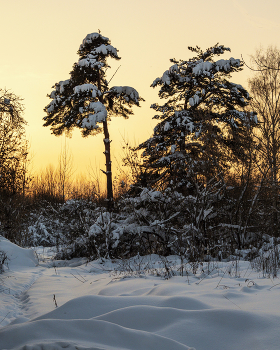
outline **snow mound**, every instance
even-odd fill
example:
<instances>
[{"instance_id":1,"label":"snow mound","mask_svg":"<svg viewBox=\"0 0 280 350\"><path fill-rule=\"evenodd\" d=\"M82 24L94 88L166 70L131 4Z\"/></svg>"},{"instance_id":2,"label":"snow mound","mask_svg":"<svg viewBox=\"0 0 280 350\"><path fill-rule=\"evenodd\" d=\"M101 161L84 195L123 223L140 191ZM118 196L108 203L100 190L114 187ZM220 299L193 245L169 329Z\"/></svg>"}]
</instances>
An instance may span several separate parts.
<instances>
[{"instance_id":1,"label":"snow mound","mask_svg":"<svg viewBox=\"0 0 280 350\"><path fill-rule=\"evenodd\" d=\"M54 310L35 319L35 320L50 319L88 319L104 315L117 310L127 309L127 308L136 306L144 306L170 308L181 310L199 310L210 309L209 305L201 302L193 298L185 297L148 297L144 296L140 297L123 297L113 296L114 297L89 295L72 299Z\"/></svg>"},{"instance_id":2,"label":"snow mound","mask_svg":"<svg viewBox=\"0 0 280 350\"><path fill-rule=\"evenodd\" d=\"M204 263L202 267L194 273L188 270L188 275L181 276L176 275L166 281L150 271L142 272L141 277L122 270L118 271L118 262L109 260L90 262L81 265L81 261L71 261L63 263L59 261L44 265L34 266L37 262L32 251L20 248L3 239L0 242L0 247L13 257L13 269L6 270L0 277L3 285L0 297L0 350L159 350L181 350L185 349L208 350L249 350L279 350L280 330L279 281L265 278L257 271L251 269L249 262L241 261L236 266L231 262L222 262ZM161 269L157 256L141 257L141 264L151 263L154 268ZM169 257L175 272L179 266L178 257Z\"/></svg>"},{"instance_id":3,"label":"snow mound","mask_svg":"<svg viewBox=\"0 0 280 350\"><path fill-rule=\"evenodd\" d=\"M159 335L133 329L126 328L109 322L91 319L92 320L44 320L16 325L11 326L6 331L0 330L0 342L2 350L8 350L12 349L19 350L39 350L68 349L68 343L70 349L84 349L129 350L153 350L157 349L166 350L187 350L189 347L167 338ZM61 342L62 338L65 341Z\"/></svg>"},{"instance_id":4,"label":"snow mound","mask_svg":"<svg viewBox=\"0 0 280 350\"><path fill-rule=\"evenodd\" d=\"M34 267L38 265L38 261L34 252L32 249L28 249L22 248L12 243L6 239L4 237L0 236L0 250L6 253L8 258L8 263L9 267Z\"/></svg>"}]
</instances>

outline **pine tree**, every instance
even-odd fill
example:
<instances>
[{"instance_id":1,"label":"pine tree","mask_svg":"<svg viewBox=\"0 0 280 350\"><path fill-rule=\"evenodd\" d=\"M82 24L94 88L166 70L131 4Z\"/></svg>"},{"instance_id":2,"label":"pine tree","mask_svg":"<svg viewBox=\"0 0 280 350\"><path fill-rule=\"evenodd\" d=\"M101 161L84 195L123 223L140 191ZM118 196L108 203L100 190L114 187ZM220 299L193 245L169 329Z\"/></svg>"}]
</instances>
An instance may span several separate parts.
<instances>
[{"instance_id":1,"label":"pine tree","mask_svg":"<svg viewBox=\"0 0 280 350\"><path fill-rule=\"evenodd\" d=\"M44 109L47 115L44 119L44 126L50 126L53 134L57 135L61 135L64 131L69 132L75 127L80 128L84 137L103 132L104 138L106 165L106 171L102 171L106 174L107 180L107 198L110 206L113 199L111 162L110 147L110 139L108 127L108 122L113 115L118 115L127 118L133 113L131 107L135 105L139 106L139 101L143 100L134 88L126 86L115 86L109 89L109 84L106 78L106 72L109 67L107 60L110 57L119 61L118 50L110 44L110 40L99 33L87 34L78 51L79 58L78 62L73 65L73 69L70 73L70 79L57 83L52 87L56 89L48 95L52 100Z\"/></svg>"},{"instance_id":2,"label":"pine tree","mask_svg":"<svg viewBox=\"0 0 280 350\"><path fill-rule=\"evenodd\" d=\"M241 61L235 58L214 60L215 56L219 56L230 49L217 44L203 52L199 47L193 48L189 46L189 50L195 53L195 57L187 61L171 59L172 65L163 75L152 83L152 87L160 86L159 97L167 101L161 105L154 103L151 107L158 113L153 117L161 122L155 127L153 136L137 147L143 151L144 166L149 169L149 178L150 184L160 188L168 186L179 188L186 188L191 185L193 178L206 182L216 174L223 171L229 164L245 157L246 144L250 142L248 130L258 122L254 113L246 111L246 107L250 99L248 92L240 85L230 82L231 73L240 71L243 65Z\"/></svg>"}]
</instances>

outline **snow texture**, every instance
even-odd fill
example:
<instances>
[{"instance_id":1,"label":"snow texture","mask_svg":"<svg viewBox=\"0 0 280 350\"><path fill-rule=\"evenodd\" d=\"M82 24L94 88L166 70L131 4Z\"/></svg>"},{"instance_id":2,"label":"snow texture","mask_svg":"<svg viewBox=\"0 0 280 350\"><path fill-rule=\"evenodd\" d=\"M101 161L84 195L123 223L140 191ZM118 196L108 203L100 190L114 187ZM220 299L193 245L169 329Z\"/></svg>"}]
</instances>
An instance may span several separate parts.
<instances>
[{"instance_id":1,"label":"snow texture","mask_svg":"<svg viewBox=\"0 0 280 350\"><path fill-rule=\"evenodd\" d=\"M92 111L94 111L94 114L89 114L88 117L84 118L82 121L82 127L84 128L91 129L98 128L97 122L98 123L103 122L106 120L107 116L107 111L105 106L99 101L95 102L91 102L89 106L89 110Z\"/></svg>"},{"instance_id":2,"label":"snow texture","mask_svg":"<svg viewBox=\"0 0 280 350\"><path fill-rule=\"evenodd\" d=\"M118 97L122 95L126 102L133 101L137 104L139 103L139 95L137 91L133 88L129 86L115 86L111 88L110 91L111 92Z\"/></svg>"},{"instance_id":3,"label":"snow texture","mask_svg":"<svg viewBox=\"0 0 280 350\"><path fill-rule=\"evenodd\" d=\"M209 71L212 69L213 64L212 62L200 60L192 70L195 75L199 75L203 74L210 75Z\"/></svg>"},{"instance_id":4,"label":"snow texture","mask_svg":"<svg viewBox=\"0 0 280 350\"><path fill-rule=\"evenodd\" d=\"M81 66L91 66L93 69L96 64L98 66L100 62L96 62L98 61L98 56L102 55L105 56L109 55L114 57L118 57L117 50L116 48L109 44L109 38L105 37L98 33L91 33L86 36L83 40L82 44L81 44L79 49L82 53L88 44L89 45L93 44L96 42L98 46L91 50L90 54L87 54L86 58L81 59L78 63ZM99 46L100 41L104 41Z\"/></svg>"},{"instance_id":5,"label":"snow texture","mask_svg":"<svg viewBox=\"0 0 280 350\"><path fill-rule=\"evenodd\" d=\"M83 40L81 45L80 46L80 50L82 50L85 46L86 44L90 44L94 42L95 40L100 38L101 39L104 41L108 42L109 40L109 38L105 37L98 33L89 33L91 34L87 34L87 35Z\"/></svg>"},{"instance_id":6,"label":"snow texture","mask_svg":"<svg viewBox=\"0 0 280 350\"><path fill-rule=\"evenodd\" d=\"M52 261L41 248L37 252L41 258L39 266L33 250L20 248L1 237L0 249L6 251L9 258L9 266L1 277L0 310L0 350L94 350L106 349L111 350L181 350L185 349L208 350L248 350L278 350L280 339L279 329L280 325L279 286L276 280L263 278L258 272L252 270L248 262L216 262L212 264L206 263L196 274L190 273L185 277L176 276L167 280L161 278L152 273L153 269L161 270L163 266L160 257L153 255L148 257L131 259L126 272L118 272L118 262L98 261L87 263L82 259L76 259L69 261ZM179 262L175 257L168 257L168 264L174 268ZM111 217L103 217L99 219L108 221ZM142 196L148 195L147 190ZM144 268L150 265L150 270ZM54 295L58 306L54 302Z\"/></svg>"},{"instance_id":7,"label":"snow texture","mask_svg":"<svg viewBox=\"0 0 280 350\"><path fill-rule=\"evenodd\" d=\"M97 57L91 54L90 54L85 57L86 58L81 59L78 61L78 65L81 67L89 67L93 69L98 68L96 69L101 69L104 65L104 63L98 61Z\"/></svg>"},{"instance_id":8,"label":"snow texture","mask_svg":"<svg viewBox=\"0 0 280 350\"><path fill-rule=\"evenodd\" d=\"M97 97L98 93L98 89L95 85L91 84L83 84L74 87L74 93L77 94L87 91L92 91L92 96L93 98Z\"/></svg>"}]
</instances>

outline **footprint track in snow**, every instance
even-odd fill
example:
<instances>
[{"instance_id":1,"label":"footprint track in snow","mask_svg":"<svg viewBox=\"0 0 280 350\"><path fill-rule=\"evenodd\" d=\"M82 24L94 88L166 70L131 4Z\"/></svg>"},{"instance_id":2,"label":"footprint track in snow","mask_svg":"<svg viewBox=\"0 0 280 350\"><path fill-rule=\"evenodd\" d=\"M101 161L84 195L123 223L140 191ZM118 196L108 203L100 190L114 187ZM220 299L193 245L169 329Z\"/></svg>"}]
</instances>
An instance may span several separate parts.
<instances>
[{"instance_id":1,"label":"footprint track in snow","mask_svg":"<svg viewBox=\"0 0 280 350\"><path fill-rule=\"evenodd\" d=\"M43 274L43 269L39 269L35 271L29 272L27 268L26 272L25 277L23 282L18 284L16 283L19 288L19 291L15 291L14 286L10 287L7 297L10 296L9 302L10 306L9 318L12 323L16 322L17 324L17 319L24 317L28 317L24 319L26 320L30 318L28 312L30 305L30 296L28 292L30 289ZM11 271L12 275L11 276L11 283L14 277L15 282L19 282L19 279L17 275L13 275L13 272ZM3 321L1 325L0 323L0 328L6 325Z\"/></svg>"}]
</instances>

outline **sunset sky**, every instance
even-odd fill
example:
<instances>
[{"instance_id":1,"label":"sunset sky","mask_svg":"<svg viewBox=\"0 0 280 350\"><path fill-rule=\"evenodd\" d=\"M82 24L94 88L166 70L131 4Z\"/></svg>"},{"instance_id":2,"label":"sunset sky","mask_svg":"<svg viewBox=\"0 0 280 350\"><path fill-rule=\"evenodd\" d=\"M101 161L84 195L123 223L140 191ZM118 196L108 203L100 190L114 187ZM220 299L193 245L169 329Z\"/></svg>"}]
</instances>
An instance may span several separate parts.
<instances>
[{"instance_id":1,"label":"sunset sky","mask_svg":"<svg viewBox=\"0 0 280 350\"><path fill-rule=\"evenodd\" d=\"M146 101L141 104L142 108L135 108L135 115L128 120L116 118L110 123L110 135L112 140L113 164L122 152L122 137L134 144L143 141L150 136L155 123L152 119L153 111L149 108L151 104L158 101L157 90L150 88L150 84L170 66L169 58L186 59L193 56L186 47L199 45L203 50L217 43L230 47L232 51L223 57L243 58L249 63L250 57L261 44L265 49L268 45L280 46L280 0L223 0L201 1L179 0L175 1L159 0L23 0L0 0L1 10L1 23L0 88L7 88L24 99L25 109L25 118L28 122L27 133L30 143L32 158L32 168L34 172L44 168L51 163L55 166L65 138L51 135L50 129L42 126L44 114L43 109L50 101L46 96L56 82L68 79L72 66L78 59L77 51L83 39L87 34L101 30L101 34L111 39L112 45L118 48L121 61L111 62L111 69L106 76L110 79L120 64L121 66L113 79L111 85L126 85L134 87ZM76 173L86 173L90 166L95 169L105 168L104 162L102 135L83 139L78 129L67 142L73 155ZM234 76L233 81L247 86L247 80L251 73L248 68Z\"/></svg>"}]
</instances>

